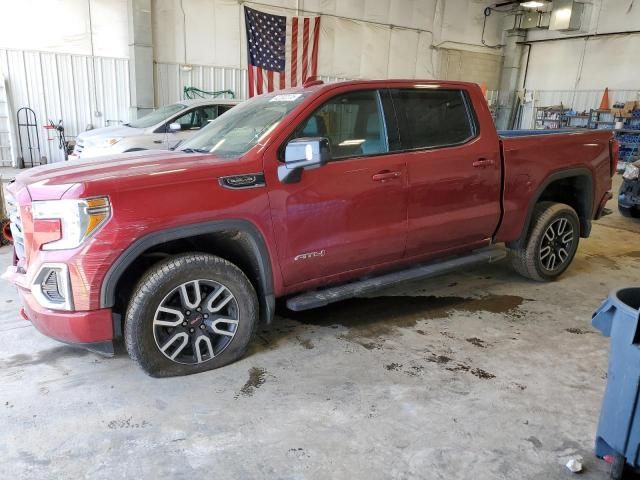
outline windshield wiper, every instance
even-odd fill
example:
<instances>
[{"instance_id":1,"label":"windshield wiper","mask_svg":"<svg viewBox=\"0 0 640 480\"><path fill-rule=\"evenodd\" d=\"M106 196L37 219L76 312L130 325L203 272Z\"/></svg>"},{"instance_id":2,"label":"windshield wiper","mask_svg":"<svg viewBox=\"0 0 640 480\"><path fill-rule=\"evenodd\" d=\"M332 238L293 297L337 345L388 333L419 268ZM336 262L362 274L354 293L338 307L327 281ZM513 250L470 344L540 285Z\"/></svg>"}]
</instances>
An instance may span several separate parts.
<instances>
[{"instance_id":1,"label":"windshield wiper","mask_svg":"<svg viewBox=\"0 0 640 480\"><path fill-rule=\"evenodd\" d=\"M207 150L203 149L185 148L187 149L183 149L180 151L187 153L211 153Z\"/></svg>"}]
</instances>

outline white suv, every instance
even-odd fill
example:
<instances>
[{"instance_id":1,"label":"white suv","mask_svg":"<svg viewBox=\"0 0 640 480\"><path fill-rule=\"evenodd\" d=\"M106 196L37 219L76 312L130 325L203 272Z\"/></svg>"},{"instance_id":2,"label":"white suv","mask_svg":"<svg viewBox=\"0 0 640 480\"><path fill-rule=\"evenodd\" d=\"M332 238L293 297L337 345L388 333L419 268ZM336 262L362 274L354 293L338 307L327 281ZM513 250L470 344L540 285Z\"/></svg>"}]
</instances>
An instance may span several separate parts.
<instances>
[{"instance_id":1,"label":"white suv","mask_svg":"<svg viewBox=\"0 0 640 480\"><path fill-rule=\"evenodd\" d=\"M112 154L143 150L164 150L174 147L181 141L190 137L220 115L240 102L236 100L214 99L199 99L197 100L186 100L173 104L164 106L136 120L121 126L112 126L86 131L77 136L73 154L69 156L69 160L96 157Z\"/></svg>"}]
</instances>

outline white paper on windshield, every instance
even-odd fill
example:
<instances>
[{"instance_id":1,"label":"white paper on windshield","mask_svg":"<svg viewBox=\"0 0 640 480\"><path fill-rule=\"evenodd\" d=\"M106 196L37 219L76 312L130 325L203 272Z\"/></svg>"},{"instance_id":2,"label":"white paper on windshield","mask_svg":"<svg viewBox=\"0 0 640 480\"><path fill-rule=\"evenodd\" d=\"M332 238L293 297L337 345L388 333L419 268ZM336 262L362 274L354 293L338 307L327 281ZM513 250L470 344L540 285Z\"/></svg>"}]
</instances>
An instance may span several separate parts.
<instances>
[{"instance_id":1,"label":"white paper on windshield","mask_svg":"<svg viewBox=\"0 0 640 480\"><path fill-rule=\"evenodd\" d=\"M291 102L296 100L302 95L300 94L279 94L270 99L269 102Z\"/></svg>"}]
</instances>

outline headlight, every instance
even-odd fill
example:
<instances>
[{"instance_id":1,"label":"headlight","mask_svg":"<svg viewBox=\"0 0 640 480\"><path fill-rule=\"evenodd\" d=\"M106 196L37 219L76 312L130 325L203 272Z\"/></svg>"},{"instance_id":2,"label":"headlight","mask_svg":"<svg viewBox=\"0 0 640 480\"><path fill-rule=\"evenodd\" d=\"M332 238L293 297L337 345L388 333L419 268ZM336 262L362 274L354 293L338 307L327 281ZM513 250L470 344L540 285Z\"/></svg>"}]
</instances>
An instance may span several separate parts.
<instances>
[{"instance_id":1,"label":"headlight","mask_svg":"<svg viewBox=\"0 0 640 480\"><path fill-rule=\"evenodd\" d=\"M114 137L104 140L101 144L97 145L101 148L108 148L114 145L120 141L124 137Z\"/></svg>"},{"instance_id":2,"label":"headlight","mask_svg":"<svg viewBox=\"0 0 640 480\"><path fill-rule=\"evenodd\" d=\"M34 223L40 220L58 220L60 232L56 240L52 241L43 241L42 250L59 250L76 248L87 238L101 227L110 217L111 209L109 200L105 197L87 199L70 199L47 201L33 201L32 206L32 212ZM37 225L34 225L34 231L38 231ZM51 233L49 228L48 237L51 238Z\"/></svg>"},{"instance_id":3,"label":"headlight","mask_svg":"<svg viewBox=\"0 0 640 480\"><path fill-rule=\"evenodd\" d=\"M628 164L630 165L627 165L623 174L623 178L626 180L635 180L639 178L640 174L640 168L639 168L632 164Z\"/></svg>"}]
</instances>

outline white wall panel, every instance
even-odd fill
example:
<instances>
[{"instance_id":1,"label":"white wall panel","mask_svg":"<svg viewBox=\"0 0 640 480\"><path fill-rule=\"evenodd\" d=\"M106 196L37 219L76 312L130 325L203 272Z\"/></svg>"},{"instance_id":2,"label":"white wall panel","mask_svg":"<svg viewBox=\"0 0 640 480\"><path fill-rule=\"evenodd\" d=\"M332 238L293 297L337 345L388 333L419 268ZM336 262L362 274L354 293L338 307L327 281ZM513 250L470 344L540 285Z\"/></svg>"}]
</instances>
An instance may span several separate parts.
<instances>
[{"instance_id":1,"label":"white wall panel","mask_svg":"<svg viewBox=\"0 0 640 480\"><path fill-rule=\"evenodd\" d=\"M158 106L177 102L183 98L183 87L195 87L207 91L213 91L230 90L234 92L236 98L247 99L247 74L245 69L204 66L194 66L190 72L183 72L178 64L162 63L156 63L155 67L156 83L156 102Z\"/></svg>"},{"instance_id":2,"label":"white wall panel","mask_svg":"<svg viewBox=\"0 0 640 480\"><path fill-rule=\"evenodd\" d=\"M129 88L128 59L95 57L93 64L91 56L83 56L44 52L0 50L0 72L6 77L15 110L27 106L35 111L39 125L44 125L49 119L56 122L63 120L67 138L73 138L90 124L97 128L109 125L123 123L129 120ZM40 128L41 151L52 163L64 159L62 152L58 148L53 133ZM95 79L93 70L95 64Z\"/></svg>"},{"instance_id":3,"label":"white wall panel","mask_svg":"<svg viewBox=\"0 0 640 480\"><path fill-rule=\"evenodd\" d=\"M291 16L297 14L322 14L319 50L319 74L324 75L354 78L376 78L401 77L434 78L437 74L437 51L436 38L446 48L470 49L495 54L500 53L483 47L480 42L484 7L492 2L481 0L339 0L263 0L255 2L246 1L244 5L274 14ZM155 61L164 64L185 64L246 68L243 12L239 0L182 0L182 9L178 0L152 0L152 11ZM487 24L486 41L492 43L499 43L501 31L501 15L493 15Z\"/></svg>"},{"instance_id":4,"label":"white wall panel","mask_svg":"<svg viewBox=\"0 0 640 480\"><path fill-rule=\"evenodd\" d=\"M584 39L572 39L532 44L526 86L529 90L590 90L608 87L612 89L627 89L640 88L640 62L636 61L640 46L640 35L623 35L619 36Z\"/></svg>"},{"instance_id":5,"label":"white wall panel","mask_svg":"<svg viewBox=\"0 0 640 480\"><path fill-rule=\"evenodd\" d=\"M247 98L247 74L245 69L204 66L194 66L190 72L185 72L180 69L180 65L176 64L156 63L155 67L156 87L156 102L158 106L174 103L184 98L183 93L184 87L195 87L207 91L233 90L236 98L243 100ZM347 80L347 77L327 76L319 76L325 83Z\"/></svg>"},{"instance_id":6,"label":"white wall panel","mask_svg":"<svg viewBox=\"0 0 640 480\"><path fill-rule=\"evenodd\" d=\"M526 87L530 90L589 90L609 88L619 90L640 89L640 64L637 60L640 49L640 34L629 34L610 36L571 39L572 35L600 34L629 31L637 31L640 27L640 6L637 1L627 0L591 0L585 3L585 12L582 17L582 29L574 32L563 32L544 30L532 30L527 33L527 40L563 39L549 42L536 43L532 46Z\"/></svg>"},{"instance_id":7,"label":"white wall panel","mask_svg":"<svg viewBox=\"0 0 640 480\"><path fill-rule=\"evenodd\" d=\"M36 50L83 55L90 55L92 38L95 56L128 57L128 47L127 0L25 0L15 1L3 0L0 18L0 49ZM91 10L91 23L89 19L89 6ZM93 29L93 36L89 33Z\"/></svg>"},{"instance_id":8,"label":"white wall panel","mask_svg":"<svg viewBox=\"0 0 640 480\"><path fill-rule=\"evenodd\" d=\"M484 81L488 89L497 90L499 86L500 76L503 57L490 54L453 49L442 49L440 58L441 62L439 77L446 80L469 81L480 84Z\"/></svg>"}]
</instances>

